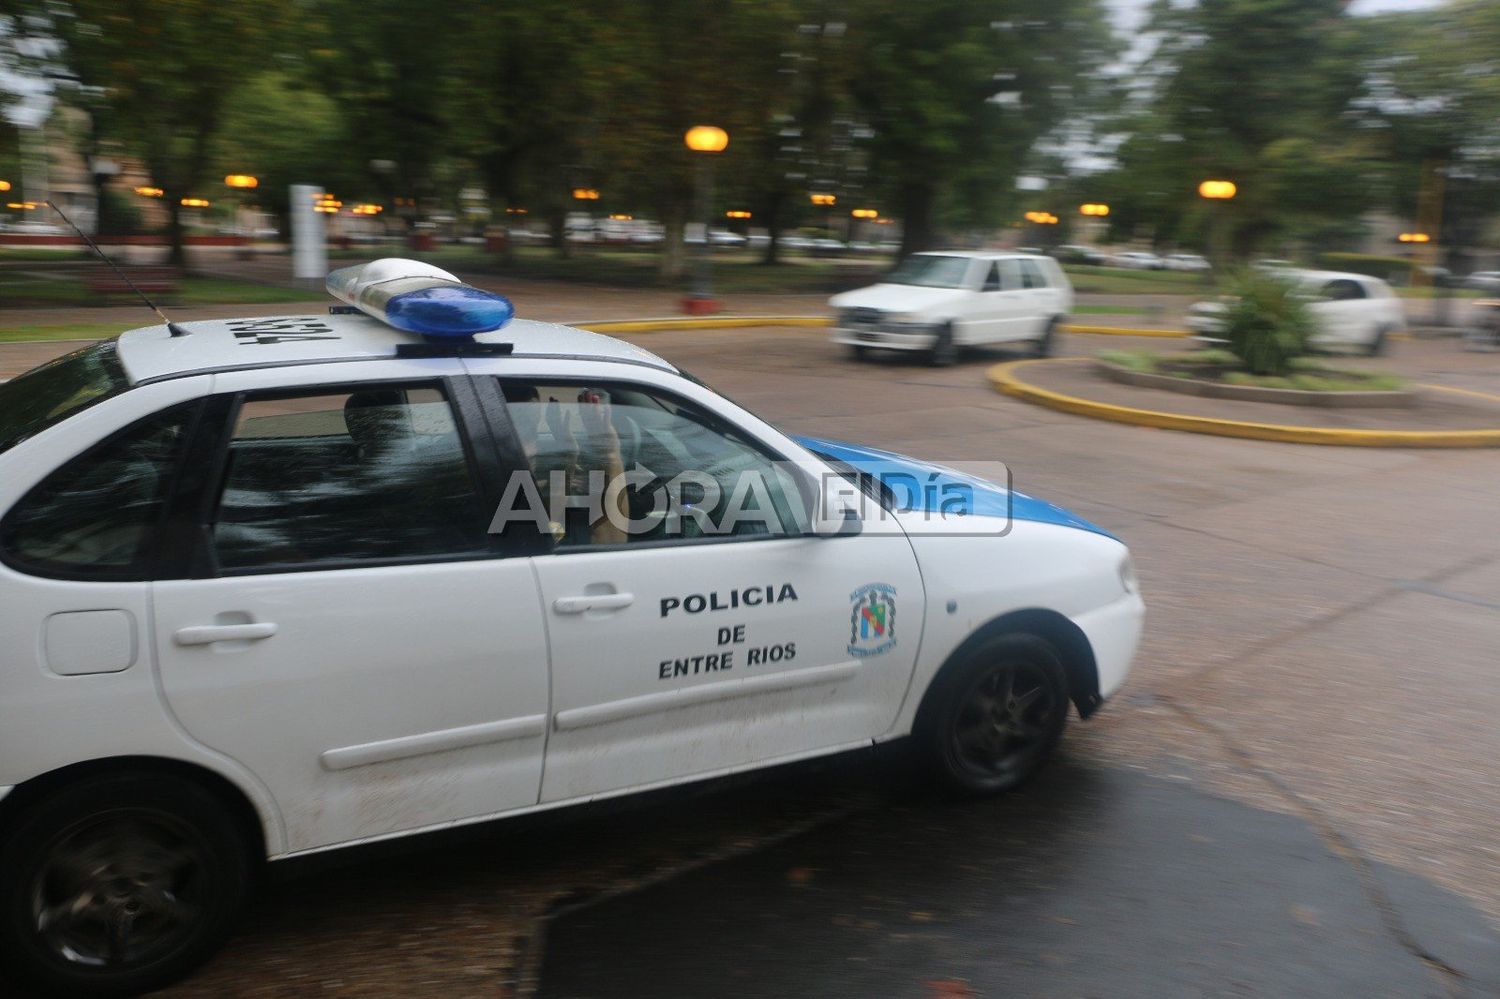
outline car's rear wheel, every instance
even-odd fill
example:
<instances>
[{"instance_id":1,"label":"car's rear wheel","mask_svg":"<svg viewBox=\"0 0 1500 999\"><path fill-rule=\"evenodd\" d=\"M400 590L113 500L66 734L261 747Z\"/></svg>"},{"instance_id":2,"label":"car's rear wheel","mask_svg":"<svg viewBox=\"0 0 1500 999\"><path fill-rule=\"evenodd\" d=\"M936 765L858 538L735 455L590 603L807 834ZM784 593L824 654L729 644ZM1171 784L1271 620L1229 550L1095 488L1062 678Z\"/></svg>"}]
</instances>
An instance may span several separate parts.
<instances>
[{"instance_id":1,"label":"car's rear wheel","mask_svg":"<svg viewBox=\"0 0 1500 999\"><path fill-rule=\"evenodd\" d=\"M858 361L863 361L867 359L868 355L868 349L864 346L856 344L848 345L848 355L851 360Z\"/></svg>"},{"instance_id":2,"label":"car's rear wheel","mask_svg":"<svg viewBox=\"0 0 1500 999\"><path fill-rule=\"evenodd\" d=\"M76 996L128 995L160 987L186 974L214 952L228 934L248 892L252 869L245 836L218 797L191 781L149 774L116 774L89 778L67 787L34 805L0 847L0 952L15 973L49 994Z\"/></svg>"},{"instance_id":3,"label":"car's rear wheel","mask_svg":"<svg viewBox=\"0 0 1500 999\"><path fill-rule=\"evenodd\" d=\"M1388 331L1385 327L1381 327L1376 330L1373 338L1366 347L1367 356L1375 357L1383 355L1387 348Z\"/></svg>"},{"instance_id":4,"label":"car's rear wheel","mask_svg":"<svg viewBox=\"0 0 1500 999\"><path fill-rule=\"evenodd\" d=\"M1042 334L1033 344L1033 353L1035 357L1044 358L1052 355L1056 347L1058 321L1055 318L1049 321Z\"/></svg>"},{"instance_id":5,"label":"car's rear wheel","mask_svg":"<svg viewBox=\"0 0 1500 999\"><path fill-rule=\"evenodd\" d=\"M959 348L956 342L953 324L948 322L940 328L928 356L930 364L935 367L945 367L954 365L958 358Z\"/></svg>"},{"instance_id":6,"label":"car's rear wheel","mask_svg":"<svg viewBox=\"0 0 1500 999\"><path fill-rule=\"evenodd\" d=\"M939 675L918 719L915 743L922 762L939 786L948 792L966 795L992 794L1012 789L1031 777L1053 751L1066 725L1069 701L1066 671L1054 646L1036 636L1011 634L995 636L980 643Z\"/></svg>"}]
</instances>

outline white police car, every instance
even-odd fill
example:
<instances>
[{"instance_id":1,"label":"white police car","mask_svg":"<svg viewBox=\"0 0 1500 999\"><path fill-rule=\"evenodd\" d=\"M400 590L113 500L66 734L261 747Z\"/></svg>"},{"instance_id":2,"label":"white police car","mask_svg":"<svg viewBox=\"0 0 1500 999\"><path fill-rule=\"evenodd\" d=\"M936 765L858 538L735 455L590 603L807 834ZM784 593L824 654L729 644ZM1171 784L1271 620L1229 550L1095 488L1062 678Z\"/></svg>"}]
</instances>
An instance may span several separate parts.
<instances>
[{"instance_id":1,"label":"white police car","mask_svg":"<svg viewBox=\"0 0 1500 999\"><path fill-rule=\"evenodd\" d=\"M510 319L510 304L420 263L383 261L331 275L330 290L367 312L185 323L139 329L51 362L0 387L0 950L12 971L63 994L139 991L181 975L222 941L260 862L827 754L908 736L938 782L961 793L1003 790L1028 777L1061 735L1070 700L1085 717L1124 681L1144 615L1127 549L1107 533L1051 505L934 465L854 446L788 437L647 351L590 332Z\"/></svg>"}]
</instances>

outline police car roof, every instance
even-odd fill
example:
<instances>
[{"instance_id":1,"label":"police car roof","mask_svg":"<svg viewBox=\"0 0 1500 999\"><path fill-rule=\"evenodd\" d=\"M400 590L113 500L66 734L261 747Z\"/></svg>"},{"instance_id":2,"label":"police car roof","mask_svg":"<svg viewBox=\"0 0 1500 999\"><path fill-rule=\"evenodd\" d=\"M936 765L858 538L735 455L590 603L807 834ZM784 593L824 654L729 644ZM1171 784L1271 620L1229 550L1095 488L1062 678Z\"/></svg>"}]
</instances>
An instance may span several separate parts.
<instances>
[{"instance_id":1,"label":"police car roof","mask_svg":"<svg viewBox=\"0 0 1500 999\"><path fill-rule=\"evenodd\" d=\"M192 321L174 324L188 335L172 337L164 324L123 332L118 341L119 357L132 384L183 376L228 370L395 357L397 345L423 342L421 337L399 331L367 316L358 313L280 316ZM562 325L515 319L499 330L474 337L476 343L511 343L515 357L560 357L645 364L674 372L676 368L655 354L621 340Z\"/></svg>"}]
</instances>

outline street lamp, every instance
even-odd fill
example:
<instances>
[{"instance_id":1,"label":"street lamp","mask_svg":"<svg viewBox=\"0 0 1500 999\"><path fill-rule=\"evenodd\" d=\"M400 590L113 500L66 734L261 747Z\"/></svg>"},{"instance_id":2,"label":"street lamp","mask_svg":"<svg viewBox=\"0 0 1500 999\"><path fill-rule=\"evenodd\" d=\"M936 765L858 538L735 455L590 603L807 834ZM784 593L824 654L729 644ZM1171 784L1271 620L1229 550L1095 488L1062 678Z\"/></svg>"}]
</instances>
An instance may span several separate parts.
<instances>
[{"instance_id":1,"label":"street lamp","mask_svg":"<svg viewBox=\"0 0 1500 999\"><path fill-rule=\"evenodd\" d=\"M257 187L259 182L257 178L253 176L240 174L232 174L224 177L224 183L229 187L239 189L253 189Z\"/></svg>"},{"instance_id":2,"label":"street lamp","mask_svg":"<svg viewBox=\"0 0 1500 999\"><path fill-rule=\"evenodd\" d=\"M1107 204L1097 203L1088 203L1080 206L1080 213L1086 216L1097 217L1103 217L1108 216L1110 209Z\"/></svg>"},{"instance_id":3,"label":"street lamp","mask_svg":"<svg viewBox=\"0 0 1500 999\"><path fill-rule=\"evenodd\" d=\"M6 180L0 180L0 193L11 191L12 187L10 182Z\"/></svg>"},{"instance_id":4,"label":"street lamp","mask_svg":"<svg viewBox=\"0 0 1500 999\"><path fill-rule=\"evenodd\" d=\"M713 180L713 164L715 155L726 149L730 138L723 129L713 125L695 125L684 134L684 141L688 149L697 154L697 217L703 221L703 241L697 250L697 261L692 292L682 302L684 313L691 315L700 315L719 311L720 305L713 297L711 279L711 252L710 229L712 218Z\"/></svg>"},{"instance_id":5,"label":"street lamp","mask_svg":"<svg viewBox=\"0 0 1500 999\"><path fill-rule=\"evenodd\" d=\"M1237 186L1229 180L1209 179L1201 182L1198 188L1199 195L1210 202L1228 202L1237 195ZM1213 211L1211 218L1211 237L1210 241L1213 245L1211 252L1215 259L1215 265L1223 262L1227 255L1225 244L1224 223L1224 209Z\"/></svg>"}]
</instances>

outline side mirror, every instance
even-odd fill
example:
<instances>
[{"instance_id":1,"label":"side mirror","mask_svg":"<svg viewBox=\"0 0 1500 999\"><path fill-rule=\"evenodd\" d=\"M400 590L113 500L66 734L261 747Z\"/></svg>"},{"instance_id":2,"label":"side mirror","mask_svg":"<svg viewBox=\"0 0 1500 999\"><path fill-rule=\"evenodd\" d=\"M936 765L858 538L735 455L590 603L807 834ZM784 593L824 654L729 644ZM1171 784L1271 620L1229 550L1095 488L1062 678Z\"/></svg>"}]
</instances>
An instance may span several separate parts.
<instances>
[{"instance_id":1,"label":"side mirror","mask_svg":"<svg viewBox=\"0 0 1500 999\"><path fill-rule=\"evenodd\" d=\"M825 475L821 479L817 497L817 506L813 513L811 524L811 533L818 537L826 538L856 536L864 531L860 512L863 504L863 495L858 485L839 475Z\"/></svg>"}]
</instances>

